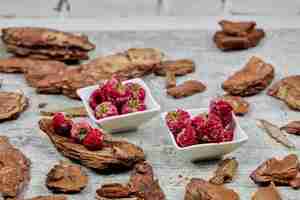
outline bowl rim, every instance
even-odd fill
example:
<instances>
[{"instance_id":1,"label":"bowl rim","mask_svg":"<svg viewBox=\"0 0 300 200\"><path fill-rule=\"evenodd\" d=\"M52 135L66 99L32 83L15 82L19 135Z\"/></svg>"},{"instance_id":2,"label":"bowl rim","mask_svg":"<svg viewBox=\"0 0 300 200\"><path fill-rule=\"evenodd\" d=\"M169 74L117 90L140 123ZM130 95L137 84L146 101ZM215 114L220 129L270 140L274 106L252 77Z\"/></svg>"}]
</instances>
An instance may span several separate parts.
<instances>
[{"instance_id":1,"label":"bowl rim","mask_svg":"<svg viewBox=\"0 0 300 200\"><path fill-rule=\"evenodd\" d=\"M163 125L167 130L168 133L171 138L173 145L176 149L180 151L189 150L197 148L203 148L212 146L216 146L232 144L238 144L246 142L249 138L247 134L245 132L240 126L237 116L233 113L233 117L236 124L236 131L238 128L241 133L242 137L239 139L234 140L225 142L215 143L205 143L193 145L186 147L181 147L177 144L172 132L169 129L166 124L165 117L169 111L167 111L162 113L161 112L161 117L163 124ZM208 111L208 108L195 108L191 109L183 109L187 112L191 114L193 112L203 112Z\"/></svg>"},{"instance_id":2,"label":"bowl rim","mask_svg":"<svg viewBox=\"0 0 300 200\"><path fill-rule=\"evenodd\" d=\"M141 79L139 78L133 78L135 79L131 79L127 80L121 82L124 83L137 83L141 85L145 90L148 95L149 99L152 103L153 104L153 108L144 110L145 111L139 111L132 113L124 114L113 116L108 117L100 119L96 119L91 109L85 96L90 96L91 93L86 91L98 88L99 84L95 85L91 85L83 88L77 89L77 93L83 103L85 108L87 111L90 118L97 123L101 123L109 121L119 119L123 119L132 116L142 115L145 114L160 111L161 107L155 99L146 83ZM88 95L86 94L89 93Z\"/></svg>"}]
</instances>

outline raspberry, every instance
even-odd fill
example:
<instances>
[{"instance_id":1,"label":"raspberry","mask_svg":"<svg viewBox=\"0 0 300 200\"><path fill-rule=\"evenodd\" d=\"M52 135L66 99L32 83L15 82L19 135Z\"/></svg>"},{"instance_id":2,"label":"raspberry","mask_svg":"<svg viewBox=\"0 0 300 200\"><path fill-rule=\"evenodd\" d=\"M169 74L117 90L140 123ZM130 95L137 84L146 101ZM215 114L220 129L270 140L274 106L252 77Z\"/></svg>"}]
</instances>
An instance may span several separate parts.
<instances>
[{"instance_id":1,"label":"raspberry","mask_svg":"<svg viewBox=\"0 0 300 200\"><path fill-rule=\"evenodd\" d=\"M176 141L179 147L185 147L193 145L198 144L198 142L197 138L196 133L192 125L189 123L176 137Z\"/></svg>"},{"instance_id":2,"label":"raspberry","mask_svg":"<svg viewBox=\"0 0 300 200\"><path fill-rule=\"evenodd\" d=\"M138 99L131 99L123 105L121 111L122 114L125 114L135 112L142 111L146 110L146 106L143 102Z\"/></svg>"},{"instance_id":3,"label":"raspberry","mask_svg":"<svg viewBox=\"0 0 300 200\"><path fill-rule=\"evenodd\" d=\"M179 109L175 110L177 111L172 111L167 114L165 119L168 127L171 132L175 135L179 133L182 129L186 127L187 124L190 120L190 114L187 112L183 110Z\"/></svg>"},{"instance_id":4,"label":"raspberry","mask_svg":"<svg viewBox=\"0 0 300 200\"><path fill-rule=\"evenodd\" d=\"M204 134L203 139L205 142L222 142L222 137L224 129L222 123L222 121L219 116L212 113L211 112L208 116L207 124L206 125L206 129L204 130L203 131Z\"/></svg>"},{"instance_id":5,"label":"raspberry","mask_svg":"<svg viewBox=\"0 0 300 200\"><path fill-rule=\"evenodd\" d=\"M202 114L198 115L192 119L192 125L194 128L196 132L198 140L202 140L203 136L207 133L205 133L207 122L207 116L205 114Z\"/></svg>"},{"instance_id":6,"label":"raspberry","mask_svg":"<svg viewBox=\"0 0 300 200\"><path fill-rule=\"evenodd\" d=\"M103 102L96 107L95 111L95 115L97 119L101 119L107 117L118 115L118 111L117 107L110 102L106 101L107 102Z\"/></svg>"},{"instance_id":7,"label":"raspberry","mask_svg":"<svg viewBox=\"0 0 300 200\"><path fill-rule=\"evenodd\" d=\"M82 141L82 143L87 149L92 150L98 150L102 149L103 145L104 138L104 134L98 129L91 129L87 134Z\"/></svg>"},{"instance_id":8,"label":"raspberry","mask_svg":"<svg viewBox=\"0 0 300 200\"><path fill-rule=\"evenodd\" d=\"M233 119L232 113L233 109L231 105L227 102L221 99L217 99L210 102L210 109L209 113L213 113L217 115L221 118L223 126L224 127L225 127L234 120Z\"/></svg>"},{"instance_id":9,"label":"raspberry","mask_svg":"<svg viewBox=\"0 0 300 200\"><path fill-rule=\"evenodd\" d=\"M139 101L144 101L145 99L146 93L143 87L140 85L136 83L126 83L125 85L128 91L128 93L130 93L131 98L135 98L141 100Z\"/></svg>"},{"instance_id":10,"label":"raspberry","mask_svg":"<svg viewBox=\"0 0 300 200\"><path fill-rule=\"evenodd\" d=\"M70 135L70 131L72 127L72 121L66 117L63 113L55 113L53 118L52 119L52 123L55 133L59 134L60 135L69 137Z\"/></svg>"},{"instance_id":11,"label":"raspberry","mask_svg":"<svg viewBox=\"0 0 300 200\"><path fill-rule=\"evenodd\" d=\"M223 133L223 137L222 142L232 141L234 137L234 130L224 130Z\"/></svg>"},{"instance_id":12,"label":"raspberry","mask_svg":"<svg viewBox=\"0 0 300 200\"><path fill-rule=\"evenodd\" d=\"M105 93L103 86L99 86L101 87L92 92L91 96L89 98L89 104L92 109L93 109L94 111L97 106L98 105L102 102L106 100Z\"/></svg>"},{"instance_id":13,"label":"raspberry","mask_svg":"<svg viewBox=\"0 0 300 200\"><path fill-rule=\"evenodd\" d=\"M88 132L90 132L92 128L91 127L87 122L76 122L78 123L74 123L71 130L71 138L76 142L81 143L81 142Z\"/></svg>"},{"instance_id":14,"label":"raspberry","mask_svg":"<svg viewBox=\"0 0 300 200\"><path fill-rule=\"evenodd\" d=\"M107 100L111 102L118 107L122 106L123 104L129 100L131 95L129 91L122 83L120 80L115 77L113 77L113 78L109 80L104 84L106 96L107 96Z\"/></svg>"}]
</instances>

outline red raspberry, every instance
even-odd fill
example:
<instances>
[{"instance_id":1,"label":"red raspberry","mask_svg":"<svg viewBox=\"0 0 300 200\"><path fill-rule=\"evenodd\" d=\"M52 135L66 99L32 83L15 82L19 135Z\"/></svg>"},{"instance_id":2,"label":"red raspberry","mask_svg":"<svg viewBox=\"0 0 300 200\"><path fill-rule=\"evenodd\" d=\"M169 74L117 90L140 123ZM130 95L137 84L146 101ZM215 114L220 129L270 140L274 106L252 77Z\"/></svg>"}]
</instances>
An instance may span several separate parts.
<instances>
[{"instance_id":1,"label":"red raspberry","mask_svg":"<svg viewBox=\"0 0 300 200\"><path fill-rule=\"evenodd\" d=\"M137 99L131 99L123 105L121 109L121 113L124 114L131 113L135 112L142 111L146 110L146 105L141 101Z\"/></svg>"},{"instance_id":2,"label":"red raspberry","mask_svg":"<svg viewBox=\"0 0 300 200\"><path fill-rule=\"evenodd\" d=\"M217 115L221 118L223 126L224 127L225 127L234 120L233 119L232 113L233 109L231 105L227 102L221 99L217 99L210 102L210 109L209 113L213 113Z\"/></svg>"},{"instance_id":3,"label":"red raspberry","mask_svg":"<svg viewBox=\"0 0 300 200\"><path fill-rule=\"evenodd\" d=\"M198 142L197 138L196 133L190 122L176 137L176 141L179 147L185 147L193 145L198 144Z\"/></svg>"},{"instance_id":4,"label":"red raspberry","mask_svg":"<svg viewBox=\"0 0 300 200\"><path fill-rule=\"evenodd\" d=\"M87 149L92 150L98 150L102 149L103 145L104 138L104 134L98 129L91 129L84 138L82 142L82 143Z\"/></svg>"},{"instance_id":5,"label":"red raspberry","mask_svg":"<svg viewBox=\"0 0 300 200\"><path fill-rule=\"evenodd\" d=\"M144 101L145 99L146 94L145 90L142 86L137 83L126 83L125 85L127 89L130 94L131 98L136 98L140 100L140 101Z\"/></svg>"},{"instance_id":6,"label":"red raspberry","mask_svg":"<svg viewBox=\"0 0 300 200\"><path fill-rule=\"evenodd\" d=\"M114 77L113 78L107 81L104 86L105 87L105 91L107 98L107 100L111 102L118 107L122 106L123 104L129 100L131 95L130 93L120 80Z\"/></svg>"},{"instance_id":7,"label":"red raspberry","mask_svg":"<svg viewBox=\"0 0 300 200\"><path fill-rule=\"evenodd\" d=\"M107 102L103 102L96 107L95 112L95 116L97 119L101 119L107 117L118 115L118 111L117 107L110 102L106 101Z\"/></svg>"},{"instance_id":8,"label":"red raspberry","mask_svg":"<svg viewBox=\"0 0 300 200\"><path fill-rule=\"evenodd\" d=\"M207 116L205 114L202 114L198 115L192 119L192 125L194 128L196 132L198 140L202 140L203 136L206 134L205 131L206 129L207 131L206 125L207 127Z\"/></svg>"},{"instance_id":9,"label":"red raspberry","mask_svg":"<svg viewBox=\"0 0 300 200\"><path fill-rule=\"evenodd\" d=\"M222 137L224 129L222 123L222 121L219 116L212 113L211 112L208 116L207 124L206 125L206 129L202 132L204 132L204 135L203 140L207 142L222 142Z\"/></svg>"},{"instance_id":10,"label":"red raspberry","mask_svg":"<svg viewBox=\"0 0 300 200\"><path fill-rule=\"evenodd\" d=\"M68 118L62 113L55 113L53 118L52 119L52 123L55 133L59 134L60 135L69 137L70 135L70 131L72 127L72 121Z\"/></svg>"},{"instance_id":11,"label":"red raspberry","mask_svg":"<svg viewBox=\"0 0 300 200\"><path fill-rule=\"evenodd\" d=\"M87 122L76 122L78 123L74 123L71 130L71 138L76 142L81 143L81 142L88 132L90 132L92 128Z\"/></svg>"},{"instance_id":12,"label":"red raspberry","mask_svg":"<svg viewBox=\"0 0 300 200\"><path fill-rule=\"evenodd\" d=\"M170 131L175 135L179 133L182 129L186 127L187 124L190 120L190 114L184 110L178 109L175 111L168 112L168 113L165 118L167 125Z\"/></svg>"},{"instance_id":13,"label":"red raspberry","mask_svg":"<svg viewBox=\"0 0 300 200\"><path fill-rule=\"evenodd\" d=\"M223 137L222 142L232 141L234 137L234 130L224 130L223 133Z\"/></svg>"},{"instance_id":14,"label":"red raspberry","mask_svg":"<svg viewBox=\"0 0 300 200\"><path fill-rule=\"evenodd\" d=\"M103 87L104 86L100 86L99 88L92 92L91 96L89 98L89 104L94 111L97 106L98 105L102 102L106 100L105 93L105 91Z\"/></svg>"}]
</instances>

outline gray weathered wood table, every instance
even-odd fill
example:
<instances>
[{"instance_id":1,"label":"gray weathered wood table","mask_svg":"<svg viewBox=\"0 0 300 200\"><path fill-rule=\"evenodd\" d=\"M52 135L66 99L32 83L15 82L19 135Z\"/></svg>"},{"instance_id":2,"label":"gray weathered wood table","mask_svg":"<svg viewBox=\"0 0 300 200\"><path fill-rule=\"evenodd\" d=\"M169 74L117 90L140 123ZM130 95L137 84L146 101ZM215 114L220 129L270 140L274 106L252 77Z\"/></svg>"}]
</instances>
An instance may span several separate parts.
<instances>
[{"instance_id":1,"label":"gray weathered wood table","mask_svg":"<svg viewBox=\"0 0 300 200\"><path fill-rule=\"evenodd\" d=\"M163 78L151 75L144 78L154 96L161 106L163 111L174 109L178 107L185 108L193 108L206 107L212 97L222 94L221 83L230 74L243 66L250 56L256 55L273 64L276 69L276 80L288 74L300 74L300 42L299 37L300 29L281 29L277 30L267 30L267 37L258 47L244 51L223 53L216 49L212 41L213 31L202 30L196 31L134 31L112 32L108 31L87 33L97 45L96 51L92 53L92 57L99 55L105 55L132 47L154 47L162 49L170 58L191 58L195 60L197 68L195 73L178 79L178 83L192 78L201 80L208 85L208 91L180 100L175 100L166 96ZM0 74L3 84L2 90L14 91L21 90L30 98L30 105L28 110L20 116L18 120L0 124L1 135L6 135L32 160L32 176L26 197L48 194L52 193L45 187L45 177L50 168L60 160L65 158L58 153L45 134L38 129L38 104L42 102L50 103L46 108L54 108L80 105L79 101L71 100L63 96L51 95L37 95L34 90L27 85L21 75L7 74ZM240 195L242 200L250 200L251 193L256 190L256 186L249 178L249 174L263 161L273 156L284 156L291 152L285 148L273 142L266 134L256 127L255 118L263 118L278 124L283 124L290 120L300 118L300 113L291 111L282 103L263 93L246 99L251 103L251 112L240 120L241 125L249 137L249 141L230 156L236 156L240 164L238 175L234 182L226 186L236 190ZM183 199L185 186L189 178L194 177L209 178L215 169L217 161L209 161L192 163L179 156L172 146L171 140L162 126L159 115L136 132L122 133L117 135L141 146L146 152L148 161L153 165L156 176L160 179L160 183L167 196L167 200L176 200ZM88 169L90 180L88 187L80 194L69 196L74 200L95 198L95 191L101 183L118 182L126 182L128 178L128 173L108 175L99 175ZM300 200L300 192L286 187L281 187L280 191L284 200ZM289 136L296 144L298 149L293 152L300 156L300 138L295 136ZM6 56L5 50L1 47L1 55Z\"/></svg>"}]
</instances>

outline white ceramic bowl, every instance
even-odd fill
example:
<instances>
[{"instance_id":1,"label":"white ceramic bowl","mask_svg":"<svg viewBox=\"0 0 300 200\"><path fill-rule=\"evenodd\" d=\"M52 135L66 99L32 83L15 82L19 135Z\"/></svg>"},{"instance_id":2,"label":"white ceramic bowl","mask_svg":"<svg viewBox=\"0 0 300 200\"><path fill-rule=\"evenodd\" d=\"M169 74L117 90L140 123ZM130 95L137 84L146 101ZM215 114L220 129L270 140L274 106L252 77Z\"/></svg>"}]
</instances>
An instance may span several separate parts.
<instances>
[{"instance_id":1,"label":"white ceramic bowl","mask_svg":"<svg viewBox=\"0 0 300 200\"><path fill-rule=\"evenodd\" d=\"M226 154L230 153L237 149L238 148L248 140L248 136L246 134L241 128L237 119L235 115L234 118L236 125L233 141L228 142L216 143L199 144L186 147L179 147L176 142L171 131L169 129L166 124L165 117L167 114L167 112L161 114L161 117L165 127L170 137L175 148L181 155L187 159L194 161L199 160L204 160L220 158ZM207 112L209 110L206 108L202 109L195 109L185 110L191 114L191 116L195 116L201 113Z\"/></svg>"},{"instance_id":2,"label":"white ceramic bowl","mask_svg":"<svg viewBox=\"0 0 300 200\"><path fill-rule=\"evenodd\" d=\"M101 119L95 119L94 113L92 109L89 105L89 98L93 91L99 87L99 85L90 86L77 90L77 93L80 97L87 111L89 116L94 122L107 131L111 133L120 132L137 129L140 126L151 119L160 112L160 106L155 100L151 94L150 90L142 79L133 79L122 82L127 84L128 82L137 83L145 89L146 93L145 103L148 108L144 111L132 113L109 117Z\"/></svg>"}]
</instances>

